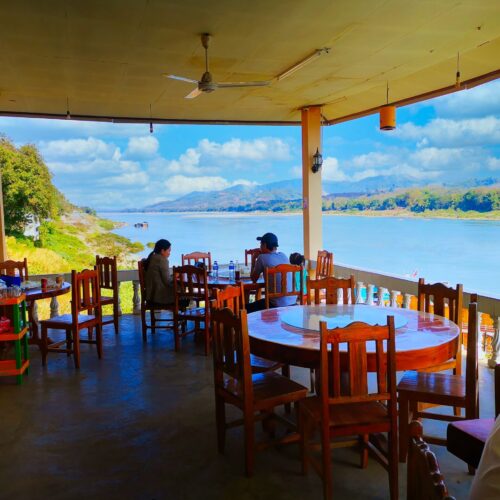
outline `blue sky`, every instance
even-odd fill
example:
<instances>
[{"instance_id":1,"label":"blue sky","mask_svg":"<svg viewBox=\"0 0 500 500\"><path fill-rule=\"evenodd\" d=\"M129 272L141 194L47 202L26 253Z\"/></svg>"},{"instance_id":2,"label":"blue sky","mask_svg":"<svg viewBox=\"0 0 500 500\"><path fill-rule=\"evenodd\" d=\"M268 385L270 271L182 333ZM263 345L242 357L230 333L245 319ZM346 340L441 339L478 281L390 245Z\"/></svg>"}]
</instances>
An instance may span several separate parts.
<instances>
[{"instance_id":1,"label":"blue sky","mask_svg":"<svg viewBox=\"0 0 500 500\"><path fill-rule=\"evenodd\" d=\"M140 207L167 199L174 199L195 190L210 191L238 184L260 184L300 177L301 167L301 127L155 125L153 134L149 134L149 125L136 125L58 120L25 119L0 117L0 131L18 145L29 143L37 145L52 173L55 185L76 205L89 205L97 209L116 209ZM500 177L500 80L485 85L397 110L397 130L382 133L378 128L378 114L346 123L323 128L323 179L333 181L355 181L379 175L403 176L431 183L452 183L474 178Z\"/></svg>"}]
</instances>

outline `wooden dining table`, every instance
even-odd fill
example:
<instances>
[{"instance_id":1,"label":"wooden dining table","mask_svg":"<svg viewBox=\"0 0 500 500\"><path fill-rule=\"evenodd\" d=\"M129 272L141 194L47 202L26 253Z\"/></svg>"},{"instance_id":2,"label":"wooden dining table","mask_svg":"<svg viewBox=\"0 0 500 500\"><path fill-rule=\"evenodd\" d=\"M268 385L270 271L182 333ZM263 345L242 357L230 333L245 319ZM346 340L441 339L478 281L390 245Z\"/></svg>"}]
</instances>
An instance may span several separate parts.
<instances>
[{"instance_id":1,"label":"wooden dining table","mask_svg":"<svg viewBox=\"0 0 500 500\"><path fill-rule=\"evenodd\" d=\"M395 317L396 339L396 362L397 370L423 369L443 362L453 357L456 352L459 338L459 327L451 321L441 316L408 309L361 305L333 305L293 306L276 308L255 312L248 315L248 329L252 354L290 365L312 368L319 368L319 321L327 321L328 328L343 327L355 321L361 321L371 324L387 324L387 316L391 315ZM368 344L368 371L376 371L375 348ZM347 351L343 357L341 348L341 362L345 370L348 365Z\"/></svg>"},{"instance_id":2,"label":"wooden dining table","mask_svg":"<svg viewBox=\"0 0 500 500\"><path fill-rule=\"evenodd\" d=\"M60 287L43 289L39 287L25 290L28 314L30 325L30 336L29 343L40 345L39 322L37 314L35 312L35 305L36 301L66 294L70 292L71 288L71 284L64 281Z\"/></svg>"}]
</instances>

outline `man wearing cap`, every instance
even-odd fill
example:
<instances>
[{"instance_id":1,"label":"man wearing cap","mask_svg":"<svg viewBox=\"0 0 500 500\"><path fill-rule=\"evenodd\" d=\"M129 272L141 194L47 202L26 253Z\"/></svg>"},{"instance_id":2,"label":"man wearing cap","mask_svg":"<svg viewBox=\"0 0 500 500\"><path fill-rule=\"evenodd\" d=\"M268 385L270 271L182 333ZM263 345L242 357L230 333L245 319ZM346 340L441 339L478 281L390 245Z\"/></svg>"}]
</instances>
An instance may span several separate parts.
<instances>
[{"instance_id":1,"label":"man wearing cap","mask_svg":"<svg viewBox=\"0 0 500 500\"><path fill-rule=\"evenodd\" d=\"M289 264L289 258L283 253L277 251L278 245L278 240L276 235L272 233L266 233L261 237L256 237L260 242L261 253L256 260L251 276L253 283L257 281L266 268L274 267L281 264ZM271 299L270 303L271 307L278 307L296 305L296 297L292 296L285 296ZM265 298L251 303L247 304L246 308L248 313L265 309ZM275 292L272 281L269 285L272 292ZM291 282L286 286L290 289L287 291L292 291L292 284ZM281 284L278 277L278 291Z\"/></svg>"}]
</instances>

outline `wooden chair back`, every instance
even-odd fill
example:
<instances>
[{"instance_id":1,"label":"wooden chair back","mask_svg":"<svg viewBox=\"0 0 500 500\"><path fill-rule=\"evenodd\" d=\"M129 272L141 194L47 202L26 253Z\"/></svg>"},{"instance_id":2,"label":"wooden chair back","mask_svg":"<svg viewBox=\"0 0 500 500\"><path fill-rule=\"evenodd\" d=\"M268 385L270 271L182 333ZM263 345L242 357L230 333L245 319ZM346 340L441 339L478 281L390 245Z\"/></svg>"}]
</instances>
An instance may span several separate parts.
<instances>
[{"instance_id":1,"label":"wooden chair back","mask_svg":"<svg viewBox=\"0 0 500 500\"><path fill-rule=\"evenodd\" d=\"M72 271L72 299L71 306L73 323L78 323L78 315L82 312L90 313L100 319L101 313L101 307L99 279L99 272L96 268L92 270L84 270L80 272Z\"/></svg>"},{"instance_id":2,"label":"wooden chair back","mask_svg":"<svg viewBox=\"0 0 500 500\"><path fill-rule=\"evenodd\" d=\"M265 269L265 296L266 308L269 309L271 299L283 297L296 296L300 304L303 304L304 285L303 280L303 267L290 264L281 264L274 267L269 267Z\"/></svg>"},{"instance_id":3,"label":"wooden chair back","mask_svg":"<svg viewBox=\"0 0 500 500\"><path fill-rule=\"evenodd\" d=\"M114 291L118 289L117 256L111 257L101 257L98 255L96 255L96 266L99 271L99 278L100 282L99 284L101 289L108 289Z\"/></svg>"},{"instance_id":4,"label":"wooden chair back","mask_svg":"<svg viewBox=\"0 0 500 500\"><path fill-rule=\"evenodd\" d=\"M250 259L250 265L251 271L253 271L255 264L256 261L258 257L262 252L260 248L255 248L251 249L245 249L245 266L249 266L249 257Z\"/></svg>"},{"instance_id":5,"label":"wooden chair back","mask_svg":"<svg viewBox=\"0 0 500 500\"><path fill-rule=\"evenodd\" d=\"M326 278L327 277L333 276L333 253L329 252L325 250L319 250L317 255L316 272L316 279Z\"/></svg>"},{"instance_id":6,"label":"wooden chair back","mask_svg":"<svg viewBox=\"0 0 500 500\"><path fill-rule=\"evenodd\" d=\"M241 310L239 316L228 308L218 309L212 300L211 323L213 342L214 376L216 388L223 389L226 383L226 375L240 384L242 399L251 407L253 400L253 392L250 362L250 349L248 333L246 310Z\"/></svg>"},{"instance_id":7,"label":"wooden chair back","mask_svg":"<svg viewBox=\"0 0 500 500\"><path fill-rule=\"evenodd\" d=\"M28 270L27 257L22 261L17 261L9 260L0 262L0 273L9 276L19 276L21 279L21 281L26 281L29 279Z\"/></svg>"},{"instance_id":8,"label":"wooden chair back","mask_svg":"<svg viewBox=\"0 0 500 500\"><path fill-rule=\"evenodd\" d=\"M193 300L198 304L203 301L205 304L205 308L209 308L209 303L207 269L203 269L199 267L191 265L184 265L182 266L173 267L174 294L175 298L175 310L178 314L180 310L180 303L182 299L189 301Z\"/></svg>"},{"instance_id":9,"label":"wooden chair back","mask_svg":"<svg viewBox=\"0 0 500 500\"><path fill-rule=\"evenodd\" d=\"M460 326L462 325L463 287L460 283L455 288L448 287L442 283L426 284L424 278L420 278L418 282L418 310L424 312L429 312L433 304L433 313L448 318L455 323ZM446 314L446 306L448 306L448 314Z\"/></svg>"},{"instance_id":10,"label":"wooden chair back","mask_svg":"<svg viewBox=\"0 0 500 500\"><path fill-rule=\"evenodd\" d=\"M245 301L243 284L241 283L232 286L228 286L221 290L216 288L214 292L215 302L215 307L218 309L229 308L234 314L239 315L240 311L245 308Z\"/></svg>"},{"instance_id":11,"label":"wooden chair back","mask_svg":"<svg viewBox=\"0 0 500 500\"><path fill-rule=\"evenodd\" d=\"M326 304L338 304L339 290L341 290L342 300L342 304L349 304L349 295L351 304L355 304L355 279L352 274L349 278L337 278L330 276L330 277L314 280L307 277L307 304L310 305L313 303L317 305L321 303L322 298L326 298Z\"/></svg>"},{"instance_id":12,"label":"wooden chair back","mask_svg":"<svg viewBox=\"0 0 500 500\"><path fill-rule=\"evenodd\" d=\"M469 408L470 414L477 415L476 418L479 418L479 397L478 374L478 348L477 344L478 332L478 307L476 294L471 294L470 302L468 310L468 328L467 343L466 366L465 374L466 378L466 394L467 404Z\"/></svg>"},{"instance_id":13,"label":"wooden chair back","mask_svg":"<svg viewBox=\"0 0 500 500\"><path fill-rule=\"evenodd\" d=\"M322 403L323 424L327 432L329 423L329 405L375 401L386 402L389 414L395 426L397 411L396 386L395 339L394 316L387 316L387 326L374 326L359 322L354 322L344 328L327 329L327 322L320 321L320 396ZM368 385L368 369L367 342L374 343L376 354L376 388L374 392L369 392ZM346 343L348 364L345 368L341 363L340 343ZM347 383L341 386L342 372L345 373ZM384 342L387 346L384 352Z\"/></svg>"},{"instance_id":14,"label":"wooden chair back","mask_svg":"<svg viewBox=\"0 0 500 500\"><path fill-rule=\"evenodd\" d=\"M437 459L435 455L430 449L426 442L422 440L423 430L422 424L415 420L410 423L409 434L409 450L407 472L407 500L455 500L448 495L448 491L441 473Z\"/></svg>"},{"instance_id":15,"label":"wooden chair back","mask_svg":"<svg viewBox=\"0 0 500 500\"><path fill-rule=\"evenodd\" d=\"M187 254L182 254L182 259L181 261L183 266L188 265L196 266L197 264L202 263L207 271L207 272L211 272L212 268L211 252L201 252L197 251Z\"/></svg>"}]
</instances>

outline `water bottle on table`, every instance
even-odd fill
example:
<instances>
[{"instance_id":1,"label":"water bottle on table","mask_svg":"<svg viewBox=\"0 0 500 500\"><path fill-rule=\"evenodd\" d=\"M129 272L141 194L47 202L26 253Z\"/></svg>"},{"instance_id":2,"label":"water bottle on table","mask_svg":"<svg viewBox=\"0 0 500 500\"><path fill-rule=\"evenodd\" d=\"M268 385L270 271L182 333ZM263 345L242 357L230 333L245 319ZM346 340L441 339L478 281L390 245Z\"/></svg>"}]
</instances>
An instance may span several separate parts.
<instances>
[{"instance_id":1,"label":"water bottle on table","mask_svg":"<svg viewBox=\"0 0 500 500\"><path fill-rule=\"evenodd\" d=\"M214 261L212 269L213 270L213 274L214 278L218 278L218 273L219 269L218 262L216 261Z\"/></svg>"},{"instance_id":2,"label":"water bottle on table","mask_svg":"<svg viewBox=\"0 0 500 500\"><path fill-rule=\"evenodd\" d=\"M235 266L233 261L231 260L229 264L229 278L230 280L234 280L235 274Z\"/></svg>"}]
</instances>

